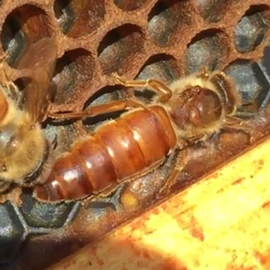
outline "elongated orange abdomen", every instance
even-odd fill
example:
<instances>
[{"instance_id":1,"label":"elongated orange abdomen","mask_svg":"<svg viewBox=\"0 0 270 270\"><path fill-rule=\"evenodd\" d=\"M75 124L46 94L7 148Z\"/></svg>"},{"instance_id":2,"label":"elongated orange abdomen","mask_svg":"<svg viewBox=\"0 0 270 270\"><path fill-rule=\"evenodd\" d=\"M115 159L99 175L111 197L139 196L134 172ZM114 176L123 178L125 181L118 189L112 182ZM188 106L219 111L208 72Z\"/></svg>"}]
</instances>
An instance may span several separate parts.
<instances>
[{"instance_id":1,"label":"elongated orange abdomen","mask_svg":"<svg viewBox=\"0 0 270 270\"><path fill-rule=\"evenodd\" d=\"M177 142L175 133L167 114L163 108L159 106L150 106L146 108L131 111L124 114L115 120L110 121L97 128L94 134L76 142L70 152L64 154L58 158L46 183L35 188L35 197L41 200L56 201L63 200L78 199L87 195L98 194L105 190L112 189L119 183L133 177L138 176L151 165L151 168L158 166L160 162L164 159L171 149L175 148Z\"/></svg>"}]
</instances>

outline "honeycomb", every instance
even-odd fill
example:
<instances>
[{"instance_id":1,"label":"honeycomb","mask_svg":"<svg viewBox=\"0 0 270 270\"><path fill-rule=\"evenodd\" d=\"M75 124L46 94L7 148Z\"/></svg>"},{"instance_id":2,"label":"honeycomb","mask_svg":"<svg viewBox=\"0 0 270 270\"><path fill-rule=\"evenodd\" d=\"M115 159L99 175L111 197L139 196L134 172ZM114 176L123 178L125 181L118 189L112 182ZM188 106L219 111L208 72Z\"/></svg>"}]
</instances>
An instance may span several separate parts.
<instances>
[{"instance_id":1,"label":"honeycomb","mask_svg":"<svg viewBox=\"0 0 270 270\"><path fill-rule=\"evenodd\" d=\"M246 134L222 132L219 137L219 149L211 144L207 147L193 146L188 149L188 160L171 191L172 194L186 188L200 178L252 147L269 135L270 120L269 109L270 56L269 13L270 0L140 0L136 1L120 0L30 0L11 1L3 0L0 3L1 54L6 54L9 65L16 69L22 56L32 44L45 37L55 37L57 44L57 61L53 80L57 86L57 93L53 106L53 112L73 110L82 110L93 105L127 97L136 93L131 89L124 91L115 82L111 74L115 72L130 79L139 79L154 78L170 83L176 79L194 72L205 66L210 70L221 69L233 78L245 104L238 108L237 114L260 132L253 145L249 145ZM164 182L175 161L176 152L157 170L133 182L120 184L118 189L109 197L95 199L84 205L80 202L61 203L55 205L37 202L29 190L23 191L21 206L10 200L0 204L0 269L44 269L90 242L96 241L118 226L137 216L167 198L157 198L156 194ZM70 144L81 136L93 131L100 122L106 120L106 116L73 123L48 124L44 131L50 139L57 134L64 149L68 149ZM147 95L138 97L148 101Z\"/></svg>"}]
</instances>

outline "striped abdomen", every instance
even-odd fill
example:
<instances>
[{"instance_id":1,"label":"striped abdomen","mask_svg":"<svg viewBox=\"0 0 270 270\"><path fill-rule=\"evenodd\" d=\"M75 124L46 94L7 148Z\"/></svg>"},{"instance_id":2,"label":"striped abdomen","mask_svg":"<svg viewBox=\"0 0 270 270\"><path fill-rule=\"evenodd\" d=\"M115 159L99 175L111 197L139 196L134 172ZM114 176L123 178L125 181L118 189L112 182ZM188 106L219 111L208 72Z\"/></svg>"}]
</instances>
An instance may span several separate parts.
<instances>
[{"instance_id":1,"label":"striped abdomen","mask_svg":"<svg viewBox=\"0 0 270 270\"><path fill-rule=\"evenodd\" d=\"M146 109L134 110L124 114L115 120L108 122L96 129L94 134L76 142L71 151L62 155L58 158L46 183L41 186L36 186L35 195L37 199L53 201L75 199L81 198L87 195L101 193L103 190L113 188L117 183L140 174L149 166L162 161L166 156L176 145L176 136L167 114L163 108L159 106L150 106Z\"/></svg>"}]
</instances>

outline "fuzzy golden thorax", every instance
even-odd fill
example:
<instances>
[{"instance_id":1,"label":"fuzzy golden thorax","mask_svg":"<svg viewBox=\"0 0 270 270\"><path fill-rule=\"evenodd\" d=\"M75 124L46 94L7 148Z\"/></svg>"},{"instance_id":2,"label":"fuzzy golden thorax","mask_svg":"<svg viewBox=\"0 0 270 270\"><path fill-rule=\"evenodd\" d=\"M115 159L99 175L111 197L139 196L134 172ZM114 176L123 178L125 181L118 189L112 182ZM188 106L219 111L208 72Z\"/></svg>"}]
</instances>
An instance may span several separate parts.
<instances>
[{"instance_id":1,"label":"fuzzy golden thorax","mask_svg":"<svg viewBox=\"0 0 270 270\"><path fill-rule=\"evenodd\" d=\"M173 92L172 98L168 102L166 105L167 110L172 118L177 133L184 138L188 140L191 138L201 138L221 129L224 123L226 116L234 114L234 113L239 102L239 99L236 93L234 83L222 72L217 71L203 76L200 74L194 74L176 81L170 86Z\"/></svg>"},{"instance_id":2,"label":"fuzzy golden thorax","mask_svg":"<svg viewBox=\"0 0 270 270\"><path fill-rule=\"evenodd\" d=\"M0 180L8 182L16 182L22 185L31 185L32 181L31 177L39 168L42 164L47 154L47 143L41 128L38 124L32 124L31 118L27 112L18 110L10 101L7 114L0 124Z\"/></svg>"}]
</instances>

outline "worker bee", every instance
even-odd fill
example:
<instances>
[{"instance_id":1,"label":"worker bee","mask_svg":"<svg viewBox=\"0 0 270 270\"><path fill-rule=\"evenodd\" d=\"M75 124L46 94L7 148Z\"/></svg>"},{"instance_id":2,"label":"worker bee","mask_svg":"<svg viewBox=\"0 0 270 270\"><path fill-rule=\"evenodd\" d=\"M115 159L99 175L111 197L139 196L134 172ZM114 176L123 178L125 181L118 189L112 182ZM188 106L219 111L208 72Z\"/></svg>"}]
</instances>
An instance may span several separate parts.
<instances>
[{"instance_id":1,"label":"worker bee","mask_svg":"<svg viewBox=\"0 0 270 270\"><path fill-rule=\"evenodd\" d=\"M189 145L207 140L208 137L223 129L239 130L249 134L252 141L253 131L243 123L241 119L235 117L236 108L241 102L233 81L227 75L220 71L209 72L204 70L173 82L169 87L159 81L151 79L145 81L127 80L115 74L116 82L126 88L131 87L142 89L148 88L157 94L150 104L146 104L135 98L116 100L106 104L96 105L81 112L61 113L52 117L61 119L72 118L92 117L111 112L126 110L120 117L103 123L96 128L94 132L75 142L70 151L62 154L55 162L46 182L34 187L34 197L41 201L58 202L62 200L69 200L80 199L86 196L97 196L109 193L116 189L117 185L126 181L131 181L148 173L159 167L177 148L179 153ZM161 191L167 190L173 185L175 177L183 166L183 156L179 154L176 160L176 164Z\"/></svg>"},{"instance_id":2,"label":"worker bee","mask_svg":"<svg viewBox=\"0 0 270 270\"><path fill-rule=\"evenodd\" d=\"M51 97L50 85L56 61L56 47L53 38L45 38L30 46L28 50L21 58L16 70L9 67L7 63L3 60L0 65L0 145L0 192L2 193L8 189L13 182L23 186L32 186L48 176L47 164L51 145L45 137L40 124L44 120L49 105L48 101ZM12 81L11 78L16 81L19 77L24 82L25 88L23 92L19 90Z\"/></svg>"}]
</instances>

